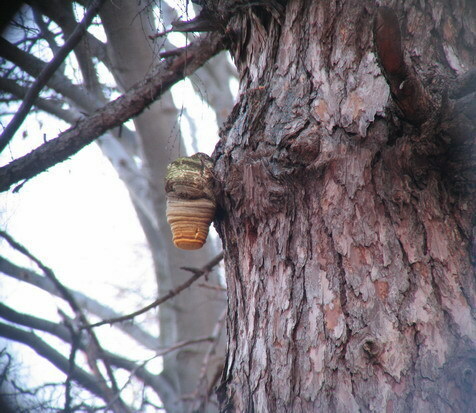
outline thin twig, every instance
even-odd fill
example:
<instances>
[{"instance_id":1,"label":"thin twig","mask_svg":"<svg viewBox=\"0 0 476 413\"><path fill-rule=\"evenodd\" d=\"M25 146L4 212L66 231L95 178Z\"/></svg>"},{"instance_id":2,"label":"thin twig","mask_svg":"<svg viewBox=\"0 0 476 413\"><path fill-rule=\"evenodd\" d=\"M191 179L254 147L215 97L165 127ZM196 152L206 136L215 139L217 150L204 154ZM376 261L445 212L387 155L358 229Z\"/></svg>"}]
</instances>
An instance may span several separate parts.
<instances>
[{"instance_id":1,"label":"thin twig","mask_svg":"<svg viewBox=\"0 0 476 413\"><path fill-rule=\"evenodd\" d=\"M43 87L45 86L49 79L61 65L70 52L79 42L90 24L105 0L93 0L82 21L77 26L69 38L55 55L48 65L44 68L29 90L19 109L13 118L7 126L0 137L0 153L6 147L26 117Z\"/></svg>"},{"instance_id":2,"label":"thin twig","mask_svg":"<svg viewBox=\"0 0 476 413\"><path fill-rule=\"evenodd\" d=\"M158 32L152 35L148 35L149 39L153 40L157 38L165 36L170 33L175 31L174 30L173 28L170 29L168 29L161 32Z\"/></svg>"},{"instance_id":3,"label":"thin twig","mask_svg":"<svg viewBox=\"0 0 476 413\"><path fill-rule=\"evenodd\" d=\"M210 290L222 292L226 292L227 290L226 288L220 285L212 285L205 283L199 283L198 286L202 288L210 289Z\"/></svg>"},{"instance_id":4,"label":"thin twig","mask_svg":"<svg viewBox=\"0 0 476 413\"><path fill-rule=\"evenodd\" d=\"M20 342L28 346L38 354L46 359L57 368L64 373L67 374L69 367L68 359L55 349L35 334L26 330L17 328L5 323L0 323L0 336L17 342ZM86 390L104 400L107 400L107 396L104 392L102 387L98 385L97 378L77 366L76 365L73 373L75 381Z\"/></svg>"},{"instance_id":5,"label":"thin twig","mask_svg":"<svg viewBox=\"0 0 476 413\"><path fill-rule=\"evenodd\" d=\"M73 344L73 337L70 330L63 323L59 324L29 315L20 313L0 303L0 317L12 324L17 324L35 331L39 331L48 333L56 337L66 343ZM134 373L138 379L142 381L145 385L149 386L162 398L164 394L170 394L172 390L169 383L161 376L153 375L130 360L113 353L106 351L104 355L112 366ZM200 337L193 340L179 342L172 346L161 350L154 355L154 358L188 345L195 344L200 338L204 341L208 341L209 337ZM88 344L85 337L80 336L79 347L81 351L86 352ZM67 364L63 363L62 371L67 375ZM45 356L53 365L56 361ZM0 328L0 336L2 336L2 331ZM1 373L0 375L0 386L1 384ZM73 375L77 371L73 370Z\"/></svg>"},{"instance_id":6,"label":"thin twig","mask_svg":"<svg viewBox=\"0 0 476 413\"><path fill-rule=\"evenodd\" d=\"M158 351L154 357L162 356L169 353L177 350L184 347L204 342L213 342L215 339L212 334L208 336L198 337L194 339L180 341L173 345L166 348L164 348Z\"/></svg>"},{"instance_id":7,"label":"thin twig","mask_svg":"<svg viewBox=\"0 0 476 413\"><path fill-rule=\"evenodd\" d=\"M170 292L159 298L150 304L136 311L123 316L104 320L93 324L82 327L90 329L104 325L130 320L141 314L142 314L158 306L177 295L188 287L201 277L209 274L212 270L223 258L223 252L215 257L201 269L186 267L182 267L182 269L192 272L194 275L185 282L172 290Z\"/></svg>"}]
</instances>

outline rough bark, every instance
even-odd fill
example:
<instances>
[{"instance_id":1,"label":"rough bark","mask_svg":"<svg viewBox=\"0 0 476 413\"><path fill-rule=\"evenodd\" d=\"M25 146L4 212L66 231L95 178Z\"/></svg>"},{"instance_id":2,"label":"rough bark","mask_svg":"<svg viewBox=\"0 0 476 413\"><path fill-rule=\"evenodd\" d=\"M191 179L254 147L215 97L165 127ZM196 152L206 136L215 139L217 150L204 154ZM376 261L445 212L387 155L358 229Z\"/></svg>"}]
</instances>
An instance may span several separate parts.
<instances>
[{"instance_id":1,"label":"rough bark","mask_svg":"<svg viewBox=\"0 0 476 413\"><path fill-rule=\"evenodd\" d=\"M281 8L282 1L247 5L229 1L205 2L218 20L225 18L241 80L240 96L215 152L217 189L220 203L216 224L224 245L229 300L228 321L228 354L220 392L222 411L251 412L357 412L471 412L476 404L476 289L470 249L475 205L468 186L456 185L455 180L465 174L463 164L454 165L455 154L474 159L474 134L465 136L467 147L460 145L457 134L440 124L453 105L445 91L451 79L476 65L476 7L473 1L400 1L393 6L401 26L404 58L429 97L432 108L423 118L399 104L398 89L392 97L376 55L372 26L377 10L376 2L355 0L325 2L292 0Z\"/></svg>"}]
</instances>

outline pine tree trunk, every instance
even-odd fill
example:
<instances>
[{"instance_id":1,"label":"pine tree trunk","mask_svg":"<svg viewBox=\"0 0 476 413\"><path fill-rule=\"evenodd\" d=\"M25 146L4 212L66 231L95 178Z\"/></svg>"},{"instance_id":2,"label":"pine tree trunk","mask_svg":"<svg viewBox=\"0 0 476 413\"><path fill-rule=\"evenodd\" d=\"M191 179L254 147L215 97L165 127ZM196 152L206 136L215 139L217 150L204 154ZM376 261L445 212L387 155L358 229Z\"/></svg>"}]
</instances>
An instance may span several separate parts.
<instances>
[{"instance_id":1,"label":"pine tree trunk","mask_svg":"<svg viewBox=\"0 0 476 413\"><path fill-rule=\"evenodd\" d=\"M221 387L222 410L238 412L357 412L470 412L476 407L476 289L470 249L475 204L468 188L457 183L469 172L455 167L465 155L452 136L445 135L438 126L448 98L441 98L451 79L476 65L476 7L474 1L405 1L394 7L402 32L402 44L407 59L430 97L425 112L416 100L411 108L395 104L378 60L372 28L377 9L375 1L295 1L236 6L227 26L233 42L231 48L241 76L241 96L223 132L215 154L215 170L221 206L216 223L224 244L229 301L228 324L228 355Z\"/></svg>"}]
</instances>

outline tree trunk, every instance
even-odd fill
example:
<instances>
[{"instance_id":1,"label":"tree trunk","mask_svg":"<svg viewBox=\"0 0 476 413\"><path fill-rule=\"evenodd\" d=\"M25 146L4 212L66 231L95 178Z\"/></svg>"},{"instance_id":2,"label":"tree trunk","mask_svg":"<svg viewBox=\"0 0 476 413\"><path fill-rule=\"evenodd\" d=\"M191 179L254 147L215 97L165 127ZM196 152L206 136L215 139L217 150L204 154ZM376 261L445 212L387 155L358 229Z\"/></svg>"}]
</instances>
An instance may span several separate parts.
<instances>
[{"instance_id":1,"label":"tree trunk","mask_svg":"<svg viewBox=\"0 0 476 413\"><path fill-rule=\"evenodd\" d=\"M394 103L376 56L372 26L377 10L376 2L359 0L319 1L292 0L282 7L280 2L235 7L227 28L233 41L231 48L241 76L241 96L223 132L215 154L215 170L221 206L215 221L224 245L229 300L227 361L219 393L223 411L250 412L360 412L470 412L476 407L476 291L470 249L475 202L467 190L454 182L463 171L450 171L450 157L459 152L455 141L440 134L436 126L445 100L440 99L449 80L476 65L476 8L473 0L420 2L416 0L401 2L394 9L400 23L407 63L413 66L429 96L428 117L411 117L405 107Z\"/></svg>"}]
</instances>

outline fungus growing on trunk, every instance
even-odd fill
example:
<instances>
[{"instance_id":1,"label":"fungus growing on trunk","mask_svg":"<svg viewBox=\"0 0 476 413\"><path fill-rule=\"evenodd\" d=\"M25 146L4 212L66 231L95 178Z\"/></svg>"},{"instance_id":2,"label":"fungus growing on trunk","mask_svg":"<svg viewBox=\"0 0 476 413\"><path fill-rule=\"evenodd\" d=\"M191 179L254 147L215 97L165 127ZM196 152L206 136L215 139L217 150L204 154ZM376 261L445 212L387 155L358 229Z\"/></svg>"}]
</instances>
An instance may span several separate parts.
<instances>
[{"instance_id":1,"label":"fungus growing on trunk","mask_svg":"<svg viewBox=\"0 0 476 413\"><path fill-rule=\"evenodd\" d=\"M173 234L173 241L176 247L185 250L193 250L201 248L206 241L210 225L215 215L216 204L212 188L213 178L212 172L213 162L207 154L197 153L189 157L178 158L169 165L165 181L165 187L167 195L167 219Z\"/></svg>"}]
</instances>

